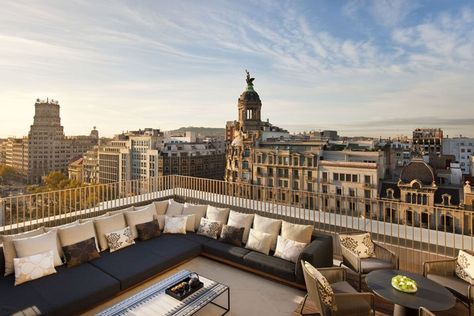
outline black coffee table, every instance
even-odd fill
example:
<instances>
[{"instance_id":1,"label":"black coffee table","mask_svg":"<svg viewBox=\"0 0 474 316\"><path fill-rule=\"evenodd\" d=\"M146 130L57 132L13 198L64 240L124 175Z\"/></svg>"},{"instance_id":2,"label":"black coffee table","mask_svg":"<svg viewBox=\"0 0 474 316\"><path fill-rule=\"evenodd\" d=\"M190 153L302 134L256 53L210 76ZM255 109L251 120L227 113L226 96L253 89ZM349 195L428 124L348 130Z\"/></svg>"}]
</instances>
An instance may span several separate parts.
<instances>
[{"instance_id":1,"label":"black coffee table","mask_svg":"<svg viewBox=\"0 0 474 316\"><path fill-rule=\"evenodd\" d=\"M422 306L432 311L443 311L451 308L455 305L456 300L452 293L442 286L437 283L426 278L421 275L397 270L377 270L369 273L366 278L367 285L376 295L394 304L394 316L411 315L418 315L418 309ZM416 293L410 294L401 292L395 289L391 285L391 278L399 274L404 275L416 281L418 289Z\"/></svg>"}]
</instances>

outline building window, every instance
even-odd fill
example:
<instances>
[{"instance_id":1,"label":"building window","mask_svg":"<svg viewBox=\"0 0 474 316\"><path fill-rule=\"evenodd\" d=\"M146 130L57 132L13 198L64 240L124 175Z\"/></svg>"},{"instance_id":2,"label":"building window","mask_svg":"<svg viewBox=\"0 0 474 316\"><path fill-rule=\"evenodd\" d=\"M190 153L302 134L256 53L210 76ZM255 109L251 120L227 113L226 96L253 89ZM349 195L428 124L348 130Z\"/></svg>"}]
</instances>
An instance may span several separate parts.
<instances>
[{"instance_id":1,"label":"building window","mask_svg":"<svg viewBox=\"0 0 474 316\"><path fill-rule=\"evenodd\" d=\"M393 199L393 195L394 193L393 189L387 189L386 191L386 195L388 199Z\"/></svg>"},{"instance_id":2,"label":"building window","mask_svg":"<svg viewBox=\"0 0 474 316\"><path fill-rule=\"evenodd\" d=\"M325 194L329 193L328 192L328 186L327 185L323 185L322 188L322 192Z\"/></svg>"},{"instance_id":3,"label":"building window","mask_svg":"<svg viewBox=\"0 0 474 316\"><path fill-rule=\"evenodd\" d=\"M358 175L352 175L352 182L356 182L354 183L358 182Z\"/></svg>"},{"instance_id":4,"label":"building window","mask_svg":"<svg viewBox=\"0 0 474 316\"><path fill-rule=\"evenodd\" d=\"M371 191L369 190L364 190L364 196L366 199L370 199L371 197Z\"/></svg>"},{"instance_id":5,"label":"building window","mask_svg":"<svg viewBox=\"0 0 474 316\"><path fill-rule=\"evenodd\" d=\"M336 194L338 195L342 195L342 188L340 187L336 187Z\"/></svg>"},{"instance_id":6,"label":"building window","mask_svg":"<svg viewBox=\"0 0 474 316\"><path fill-rule=\"evenodd\" d=\"M328 178L328 173L326 172L324 172L322 173L323 177L323 181L327 182Z\"/></svg>"},{"instance_id":7,"label":"building window","mask_svg":"<svg viewBox=\"0 0 474 316\"><path fill-rule=\"evenodd\" d=\"M333 180L335 181L339 181L339 174L338 173L334 173L333 176Z\"/></svg>"},{"instance_id":8,"label":"building window","mask_svg":"<svg viewBox=\"0 0 474 316\"><path fill-rule=\"evenodd\" d=\"M355 195L355 190L353 188L349 188L349 196L354 197Z\"/></svg>"},{"instance_id":9,"label":"building window","mask_svg":"<svg viewBox=\"0 0 474 316\"><path fill-rule=\"evenodd\" d=\"M364 183L367 184L371 184L371 179L370 175L365 175L364 178Z\"/></svg>"}]
</instances>

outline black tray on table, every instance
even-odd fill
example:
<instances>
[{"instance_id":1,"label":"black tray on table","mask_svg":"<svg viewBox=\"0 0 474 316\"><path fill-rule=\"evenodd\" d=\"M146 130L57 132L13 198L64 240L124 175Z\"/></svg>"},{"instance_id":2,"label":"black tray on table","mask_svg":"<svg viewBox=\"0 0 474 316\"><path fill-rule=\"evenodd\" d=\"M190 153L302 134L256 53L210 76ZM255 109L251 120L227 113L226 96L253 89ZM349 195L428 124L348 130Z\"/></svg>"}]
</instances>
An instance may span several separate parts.
<instances>
[{"instance_id":1,"label":"black tray on table","mask_svg":"<svg viewBox=\"0 0 474 316\"><path fill-rule=\"evenodd\" d=\"M200 281L197 287L190 289L187 291L178 293L171 290L172 288L181 283L184 282L188 283L191 278L190 277L186 277L186 278L179 281L174 284L166 289L165 293L178 300L181 301L194 293L200 289L204 286L204 283Z\"/></svg>"}]
</instances>

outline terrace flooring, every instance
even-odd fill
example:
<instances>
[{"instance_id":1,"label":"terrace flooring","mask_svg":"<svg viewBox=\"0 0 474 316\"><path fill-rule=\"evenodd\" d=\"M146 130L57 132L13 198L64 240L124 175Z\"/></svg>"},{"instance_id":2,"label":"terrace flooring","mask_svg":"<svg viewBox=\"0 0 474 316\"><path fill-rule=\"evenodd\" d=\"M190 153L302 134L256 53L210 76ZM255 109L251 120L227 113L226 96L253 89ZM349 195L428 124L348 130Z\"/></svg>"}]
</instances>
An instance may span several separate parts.
<instances>
[{"instance_id":1,"label":"terrace flooring","mask_svg":"<svg viewBox=\"0 0 474 316\"><path fill-rule=\"evenodd\" d=\"M231 312L226 315L264 316L268 315L275 316L299 316L300 306L305 294L305 292L256 275L203 257L197 257L118 296L83 314L87 316L93 315L115 304L160 281L183 269L189 270L229 286L231 290ZM376 297L377 316L391 315L393 311L393 305ZM436 315L454 315L459 316L468 314L467 308L458 302L453 309ZM222 310L210 304L195 315L205 316L221 315ZM316 308L309 303L305 308L304 313L317 313ZM215 301L226 306L226 295ZM351 283L356 283L350 280Z\"/></svg>"}]
</instances>

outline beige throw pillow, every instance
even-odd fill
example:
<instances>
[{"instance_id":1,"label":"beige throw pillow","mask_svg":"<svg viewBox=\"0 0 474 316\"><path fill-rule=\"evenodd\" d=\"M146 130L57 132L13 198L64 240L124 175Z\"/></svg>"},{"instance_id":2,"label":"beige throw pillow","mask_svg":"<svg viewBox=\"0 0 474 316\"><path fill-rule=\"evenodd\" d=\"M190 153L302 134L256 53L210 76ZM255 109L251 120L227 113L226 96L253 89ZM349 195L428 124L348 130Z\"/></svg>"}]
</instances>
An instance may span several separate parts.
<instances>
[{"instance_id":1,"label":"beige throw pillow","mask_svg":"<svg viewBox=\"0 0 474 316\"><path fill-rule=\"evenodd\" d=\"M348 235L340 234L339 235L340 244L347 249L356 255L360 258L367 258L372 257L375 255L373 242L372 242L370 233L364 233L362 234L352 234Z\"/></svg>"},{"instance_id":2,"label":"beige throw pillow","mask_svg":"<svg viewBox=\"0 0 474 316\"><path fill-rule=\"evenodd\" d=\"M108 243L108 246L110 250L110 252L113 252L118 250L129 246L135 244L135 242L132 237L131 230L129 226L126 227L112 232L110 232L105 234L105 237Z\"/></svg>"},{"instance_id":3,"label":"beige throw pillow","mask_svg":"<svg viewBox=\"0 0 474 316\"><path fill-rule=\"evenodd\" d=\"M253 223L253 229L262 232L272 235L271 246L271 250L275 250L277 241L277 238L280 233L281 226L282 224L282 220L277 219L273 219L255 214L254 220Z\"/></svg>"},{"instance_id":4,"label":"beige throw pillow","mask_svg":"<svg viewBox=\"0 0 474 316\"><path fill-rule=\"evenodd\" d=\"M214 206L208 205L207 208L206 214L206 218L215 221L219 221L222 225L227 223L229 213L229 209L227 208L219 208Z\"/></svg>"},{"instance_id":5,"label":"beige throw pillow","mask_svg":"<svg viewBox=\"0 0 474 316\"><path fill-rule=\"evenodd\" d=\"M457 258L455 272L458 277L466 281L467 282L471 283L474 278L474 255L471 254L463 250L460 250Z\"/></svg>"},{"instance_id":6,"label":"beige throw pillow","mask_svg":"<svg viewBox=\"0 0 474 316\"><path fill-rule=\"evenodd\" d=\"M45 252L25 257L19 258L14 258L15 282L15 286L19 285L23 283L37 279L57 272L54 266L54 256L53 249Z\"/></svg>"},{"instance_id":7,"label":"beige throw pillow","mask_svg":"<svg viewBox=\"0 0 474 316\"><path fill-rule=\"evenodd\" d=\"M58 232L58 238L62 247L69 246L83 241L94 237L97 250L99 251L98 241L96 236L94 224L92 221L89 221L84 223L78 223L75 225L59 229Z\"/></svg>"},{"instance_id":8,"label":"beige throw pillow","mask_svg":"<svg viewBox=\"0 0 474 316\"><path fill-rule=\"evenodd\" d=\"M242 240L243 244L247 243L248 238L251 227L254 220L254 214L248 214L236 212L232 210L230 210L229 217L227 223L228 226L231 226L240 228L244 228L244 232Z\"/></svg>"},{"instance_id":9,"label":"beige throw pillow","mask_svg":"<svg viewBox=\"0 0 474 316\"><path fill-rule=\"evenodd\" d=\"M125 218L123 214L117 214L115 215L106 217L94 220L95 227L100 248L101 251L107 250L109 246L106 238L105 234L119 230L125 228L126 226Z\"/></svg>"},{"instance_id":10,"label":"beige throw pillow","mask_svg":"<svg viewBox=\"0 0 474 316\"><path fill-rule=\"evenodd\" d=\"M180 216L173 217L169 216L165 216L165 223L163 233L176 234L186 234L187 218L188 217Z\"/></svg>"},{"instance_id":11,"label":"beige throw pillow","mask_svg":"<svg viewBox=\"0 0 474 316\"><path fill-rule=\"evenodd\" d=\"M294 224L284 221L282 223L281 235L283 238L292 240L303 243L310 243L311 241L313 230L313 226L309 225L306 225Z\"/></svg>"},{"instance_id":12,"label":"beige throw pillow","mask_svg":"<svg viewBox=\"0 0 474 316\"><path fill-rule=\"evenodd\" d=\"M263 254L268 255L270 251L271 245L273 239L273 235L252 229L251 229L249 234L249 238L245 248L263 253Z\"/></svg>"},{"instance_id":13,"label":"beige throw pillow","mask_svg":"<svg viewBox=\"0 0 474 316\"><path fill-rule=\"evenodd\" d=\"M113 211L109 211L107 214L110 216L116 215L119 214L125 214L127 212L134 211L135 209L134 205L129 207Z\"/></svg>"},{"instance_id":14,"label":"beige throw pillow","mask_svg":"<svg viewBox=\"0 0 474 316\"><path fill-rule=\"evenodd\" d=\"M274 256L296 263L298 260L300 255L304 249L307 245L306 243L302 243L284 238L280 236L278 236L276 249L274 255Z\"/></svg>"},{"instance_id":15,"label":"beige throw pillow","mask_svg":"<svg viewBox=\"0 0 474 316\"><path fill-rule=\"evenodd\" d=\"M156 201L153 203L155 206L156 214L159 215L165 215L168 207L169 201L167 200L163 200L165 201Z\"/></svg>"},{"instance_id":16,"label":"beige throw pillow","mask_svg":"<svg viewBox=\"0 0 474 316\"><path fill-rule=\"evenodd\" d=\"M174 199L169 199L168 202L169 203L168 206L166 213L167 216L174 216L181 215L185 204L174 201Z\"/></svg>"},{"instance_id":17,"label":"beige throw pillow","mask_svg":"<svg viewBox=\"0 0 474 316\"><path fill-rule=\"evenodd\" d=\"M207 206L208 205L197 205L188 203L184 203L184 205L182 213L184 215L189 215L194 214L195 216L195 229L196 231L199 227L199 226L201 219L202 218L206 216Z\"/></svg>"},{"instance_id":18,"label":"beige throw pillow","mask_svg":"<svg viewBox=\"0 0 474 316\"><path fill-rule=\"evenodd\" d=\"M314 267L309 263L305 261L303 263L308 273L313 279L317 286L321 295L321 300L325 306L331 310L336 310L336 303L334 297L334 292L330 284L326 278Z\"/></svg>"},{"instance_id":19,"label":"beige throw pillow","mask_svg":"<svg viewBox=\"0 0 474 316\"><path fill-rule=\"evenodd\" d=\"M215 239L219 239L218 238L221 232L222 227L222 223L219 221L214 221L209 219L203 218L201 218L200 225L197 232L198 235L201 235Z\"/></svg>"},{"instance_id":20,"label":"beige throw pillow","mask_svg":"<svg viewBox=\"0 0 474 316\"><path fill-rule=\"evenodd\" d=\"M4 275L6 276L14 273L14 261L13 259L17 257L17 254L13 242L14 239L26 238L40 235L45 232L44 227L41 227L34 230L26 232L13 235L6 235L2 236L3 242L3 247L5 267L5 271Z\"/></svg>"},{"instance_id":21,"label":"beige throw pillow","mask_svg":"<svg viewBox=\"0 0 474 316\"><path fill-rule=\"evenodd\" d=\"M63 264L58 250L57 235L57 230L53 230L37 236L13 240L14 245L18 258L27 257L34 255L52 250L54 257L54 265L59 266Z\"/></svg>"},{"instance_id":22,"label":"beige throw pillow","mask_svg":"<svg viewBox=\"0 0 474 316\"><path fill-rule=\"evenodd\" d=\"M128 211L124 213L127 225L130 227L132 238L135 239L138 237L138 233L136 227L137 224L140 224L148 222L153 221L155 214L156 214L154 204L149 204L151 205L140 210L130 211Z\"/></svg>"}]
</instances>

